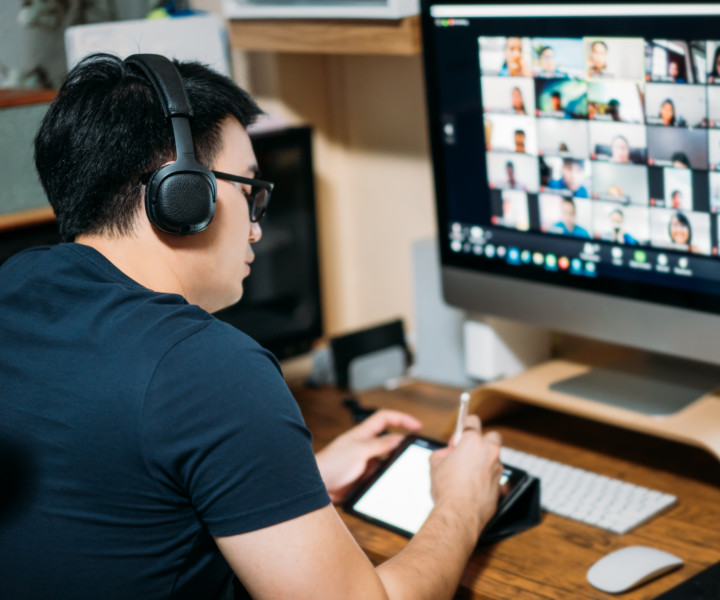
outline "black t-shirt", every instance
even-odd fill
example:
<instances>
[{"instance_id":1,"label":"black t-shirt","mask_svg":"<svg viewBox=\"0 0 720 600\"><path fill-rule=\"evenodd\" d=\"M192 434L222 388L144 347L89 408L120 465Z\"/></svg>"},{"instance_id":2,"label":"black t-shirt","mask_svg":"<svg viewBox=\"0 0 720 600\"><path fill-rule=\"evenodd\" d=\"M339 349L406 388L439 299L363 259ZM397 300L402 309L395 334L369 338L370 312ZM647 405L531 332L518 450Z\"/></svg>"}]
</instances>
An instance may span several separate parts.
<instances>
[{"instance_id":1,"label":"black t-shirt","mask_svg":"<svg viewBox=\"0 0 720 600\"><path fill-rule=\"evenodd\" d=\"M76 243L29 250L13 257L0 270L0 476L6 480L0 483L0 594L4 599L128 598L220 598L229 593L232 574L211 538L256 530L305 514L330 503L312 452L311 438L296 404L283 380L276 359L250 338L177 295L155 293L127 277L94 249Z\"/></svg>"}]
</instances>

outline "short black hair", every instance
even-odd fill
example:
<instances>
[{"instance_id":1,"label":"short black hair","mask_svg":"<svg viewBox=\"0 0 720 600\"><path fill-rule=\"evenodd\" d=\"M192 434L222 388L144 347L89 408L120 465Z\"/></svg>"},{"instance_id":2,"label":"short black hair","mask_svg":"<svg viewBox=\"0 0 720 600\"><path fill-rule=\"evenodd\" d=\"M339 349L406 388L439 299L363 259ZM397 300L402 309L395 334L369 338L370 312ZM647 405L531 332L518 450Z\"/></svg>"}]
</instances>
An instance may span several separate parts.
<instances>
[{"instance_id":1,"label":"short black hair","mask_svg":"<svg viewBox=\"0 0 720 600\"><path fill-rule=\"evenodd\" d=\"M597 40L591 43L591 51L594 47L594 46L598 44L601 45L607 50L608 48L607 44L603 41L601 40Z\"/></svg>"},{"instance_id":2,"label":"short black hair","mask_svg":"<svg viewBox=\"0 0 720 600\"><path fill-rule=\"evenodd\" d=\"M671 162L680 162L688 167L690 166L690 162L688 157L685 153L681 151L677 151L672 154L671 158Z\"/></svg>"},{"instance_id":3,"label":"short black hair","mask_svg":"<svg viewBox=\"0 0 720 600\"><path fill-rule=\"evenodd\" d=\"M117 57L109 54L93 54L84 59L70 71L45 116L35 138L35 162L44 190L56 215L60 234L66 242L81 234L126 234L131 232L138 205L142 200L142 190L150 173L176 157L172 127L164 115L160 100L146 77ZM221 147L221 127L226 118L233 117L246 129L262 112L253 99L228 78L199 63L173 61L183 80L194 115L190 122L197 161L210 168Z\"/></svg>"},{"instance_id":4,"label":"short black hair","mask_svg":"<svg viewBox=\"0 0 720 600\"><path fill-rule=\"evenodd\" d=\"M578 167L583 170L584 166L582 160L573 158L566 158L564 159L563 160L563 166L572 167Z\"/></svg>"}]
</instances>

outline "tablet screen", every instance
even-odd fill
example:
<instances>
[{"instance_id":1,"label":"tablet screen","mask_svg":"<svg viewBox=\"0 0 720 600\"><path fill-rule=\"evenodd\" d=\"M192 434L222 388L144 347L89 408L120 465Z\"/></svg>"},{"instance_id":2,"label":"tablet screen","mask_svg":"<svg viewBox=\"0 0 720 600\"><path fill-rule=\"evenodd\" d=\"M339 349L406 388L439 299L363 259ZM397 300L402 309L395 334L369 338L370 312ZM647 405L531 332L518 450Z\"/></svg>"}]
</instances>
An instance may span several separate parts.
<instances>
[{"instance_id":1,"label":"tablet screen","mask_svg":"<svg viewBox=\"0 0 720 600\"><path fill-rule=\"evenodd\" d=\"M405 450L353 506L354 510L374 519L391 525L412 534L416 533L423 524L434 505L431 494L430 465L430 456L434 448L423 440L418 440L408 446Z\"/></svg>"},{"instance_id":2,"label":"tablet screen","mask_svg":"<svg viewBox=\"0 0 720 600\"><path fill-rule=\"evenodd\" d=\"M409 535L415 534L424 523L434 505L431 493L430 456L433 451L443 445L421 438L416 438L407 446L355 500L350 503L350 511ZM511 483L512 470L505 468L500 480L501 497L508 493Z\"/></svg>"}]
</instances>

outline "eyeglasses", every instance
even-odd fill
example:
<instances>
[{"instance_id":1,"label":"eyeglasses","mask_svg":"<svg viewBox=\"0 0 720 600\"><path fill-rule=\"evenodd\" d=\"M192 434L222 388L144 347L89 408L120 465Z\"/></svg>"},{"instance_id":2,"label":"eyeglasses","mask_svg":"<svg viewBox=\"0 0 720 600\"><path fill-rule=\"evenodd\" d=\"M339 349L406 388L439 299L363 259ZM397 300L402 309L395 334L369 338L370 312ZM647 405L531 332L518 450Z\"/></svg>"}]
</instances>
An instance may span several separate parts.
<instances>
[{"instance_id":1,"label":"eyeglasses","mask_svg":"<svg viewBox=\"0 0 720 600\"><path fill-rule=\"evenodd\" d=\"M264 215L269 203L274 184L266 181L234 175L216 171L212 171L216 178L250 185L251 189L250 193L242 192L248 202L250 214L250 221L255 223L260 221Z\"/></svg>"}]
</instances>

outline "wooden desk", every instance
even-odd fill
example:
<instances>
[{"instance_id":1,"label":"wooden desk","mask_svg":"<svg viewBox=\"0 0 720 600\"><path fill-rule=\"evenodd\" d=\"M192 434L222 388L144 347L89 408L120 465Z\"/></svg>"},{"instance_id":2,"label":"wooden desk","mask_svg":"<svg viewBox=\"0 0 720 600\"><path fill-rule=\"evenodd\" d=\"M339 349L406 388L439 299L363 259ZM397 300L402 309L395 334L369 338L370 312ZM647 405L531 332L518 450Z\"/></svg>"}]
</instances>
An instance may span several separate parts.
<instances>
[{"instance_id":1,"label":"wooden desk","mask_svg":"<svg viewBox=\"0 0 720 600\"><path fill-rule=\"evenodd\" d=\"M616 597L594 590L586 580L586 572L594 562L609 552L630 545L646 545L666 550L683 558L686 562L681 569L623 595L622 599L633 600L654 598L707 567L720 560L720 462L698 449L534 407L521 407L517 412L500 417L487 426L502 432L505 445L638 484L675 494L680 499L675 506L628 534L620 535L547 513L538 527L476 551L466 569L456 598L531 599L595 599ZM427 425L422 434L446 440L453 428L459 390L422 383L414 383L395 391L375 391L357 395L363 405L404 410L417 416ZM341 404L345 394L335 390L315 390L293 389L318 449L352 425L350 414ZM405 538L347 515L340 511L345 523L376 565L401 550L407 542Z\"/></svg>"}]
</instances>

